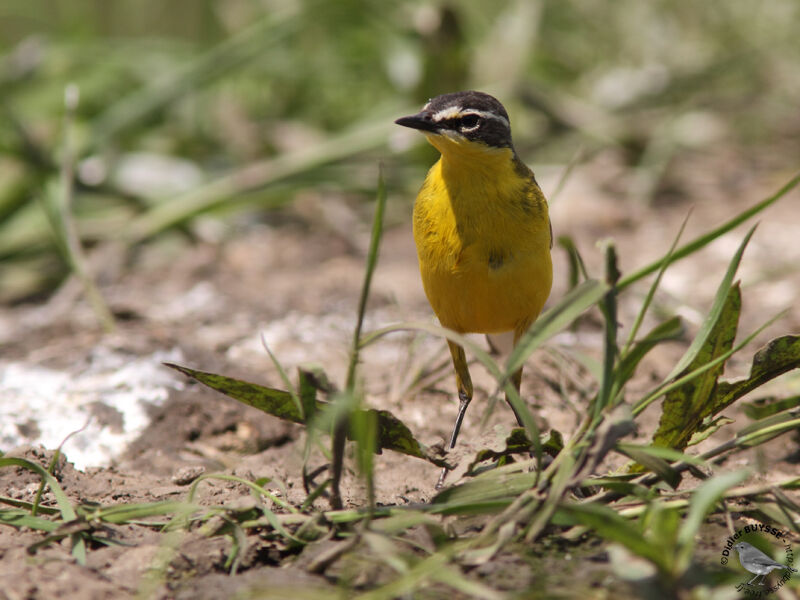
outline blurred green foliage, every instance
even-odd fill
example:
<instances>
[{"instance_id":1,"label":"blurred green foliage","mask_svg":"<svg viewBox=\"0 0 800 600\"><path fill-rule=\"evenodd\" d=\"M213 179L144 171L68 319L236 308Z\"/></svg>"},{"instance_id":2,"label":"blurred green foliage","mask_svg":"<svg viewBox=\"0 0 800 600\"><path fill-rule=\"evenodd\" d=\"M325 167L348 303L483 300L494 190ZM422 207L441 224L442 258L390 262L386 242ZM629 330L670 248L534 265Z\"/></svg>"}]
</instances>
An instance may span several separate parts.
<instances>
[{"instance_id":1,"label":"blurred green foliage","mask_svg":"<svg viewBox=\"0 0 800 600\"><path fill-rule=\"evenodd\" d=\"M664 165L678 152L703 152L720 143L752 148L761 160L788 161L799 154L800 43L796 31L800 8L795 0L682 2L622 0L613 3L575 0L508 1L261 0L3 0L0 13L0 301L15 301L47 292L71 271L51 215L47 216L48 194L67 195L65 186L53 188L68 162L76 163L69 209L85 246L121 239L137 243L171 227L184 226L201 212L274 207L290 201L298 189L311 187L371 198L377 162L394 136L392 118L414 109L434 94L477 87L498 95L513 114L517 148L527 160L567 162L580 144L592 151L611 146L619 149L630 165L654 174L641 193L647 199L656 193ZM389 188L412 192L419 180L397 162L386 169ZM73 146L66 149L64 95L68 85L76 86L80 98L70 125ZM429 149L421 149L410 162L420 171L432 158ZM758 150L782 144L772 155Z\"/></svg>"}]
</instances>

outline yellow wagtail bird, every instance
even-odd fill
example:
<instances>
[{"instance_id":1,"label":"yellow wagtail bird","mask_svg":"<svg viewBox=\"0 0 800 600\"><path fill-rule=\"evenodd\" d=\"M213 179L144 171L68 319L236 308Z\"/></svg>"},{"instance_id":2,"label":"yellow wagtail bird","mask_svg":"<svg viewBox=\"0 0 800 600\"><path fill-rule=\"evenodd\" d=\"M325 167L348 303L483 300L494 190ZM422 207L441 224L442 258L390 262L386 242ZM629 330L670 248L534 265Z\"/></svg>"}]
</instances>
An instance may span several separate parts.
<instances>
[{"instance_id":1,"label":"yellow wagtail bird","mask_svg":"<svg viewBox=\"0 0 800 600\"><path fill-rule=\"evenodd\" d=\"M513 146L508 114L500 102L490 95L474 90L437 96L428 102L419 113L395 120L396 124L421 131L442 156L429 171L415 202L413 218L413 229L423 285L428 299L442 326L460 333L496 333L513 331L515 344L539 314L551 290L552 276L552 233L546 200L531 170L519 159ZM463 347L447 340L455 368L460 406L448 447L454 448L464 416L474 392ZM522 369L513 375L513 383L519 392ZM436 487L440 488L447 472L443 470ZM514 411L520 425L520 416Z\"/></svg>"}]
</instances>

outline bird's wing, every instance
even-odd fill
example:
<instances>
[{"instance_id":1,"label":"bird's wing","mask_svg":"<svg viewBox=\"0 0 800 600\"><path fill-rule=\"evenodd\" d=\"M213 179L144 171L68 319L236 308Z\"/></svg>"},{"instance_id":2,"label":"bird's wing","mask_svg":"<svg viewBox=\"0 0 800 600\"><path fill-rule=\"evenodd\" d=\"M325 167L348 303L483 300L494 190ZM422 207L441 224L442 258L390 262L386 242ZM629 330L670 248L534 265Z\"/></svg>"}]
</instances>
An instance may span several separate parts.
<instances>
[{"instance_id":1,"label":"bird's wing","mask_svg":"<svg viewBox=\"0 0 800 600\"><path fill-rule=\"evenodd\" d=\"M749 561L756 565L763 567L773 566L785 568L785 565L777 562L767 556L762 554L761 556L748 557Z\"/></svg>"}]
</instances>

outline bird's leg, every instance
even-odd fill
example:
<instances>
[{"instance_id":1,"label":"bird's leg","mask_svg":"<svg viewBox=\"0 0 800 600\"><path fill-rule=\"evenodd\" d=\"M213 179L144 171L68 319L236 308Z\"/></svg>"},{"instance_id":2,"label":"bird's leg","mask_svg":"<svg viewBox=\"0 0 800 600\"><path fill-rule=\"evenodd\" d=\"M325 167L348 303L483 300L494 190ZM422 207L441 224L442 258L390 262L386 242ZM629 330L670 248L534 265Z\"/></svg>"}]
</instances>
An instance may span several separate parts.
<instances>
[{"instance_id":1,"label":"bird's leg","mask_svg":"<svg viewBox=\"0 0 800 600\"><path fill-rule=\"evenodd\" d=\"M467 408L473 396L473 388L465 354L463 347L455 343L448 340L448 344L451 354L456 374L456 380L460 404L456 421L450 438L449 447L451 449L455 447L460 428Z\"/></svg>"},{"instance_id":2,"label":"bird's leg","mask_svg":"<svg viewBox=\"0 0 800 600\"><path fill-rule=\"evenodd\" d=\"M521 389L522 368L521 366L512 376L512 383L519 397L520 387ZM515 348L521 336L526 332L528 326L528 322L517 327L514 332L513 348L514 346ZM523 428L525 427L520 415L509 399L509 396L506 392L505 397L506 401L512 410L519 426Z\"/></svg>"},{"instance_id":3,"label":"bird's leg","mask_svg":"<svg viewBox=\"0 0 800 600\"><path fill-rule=\"evenodd\" d=\"M512 382L517 393L518 397L520 397L520 392L522 372L522 366L512 376ZM506 393L505 398L507 403L511 408L514 414L518 424L525 431L525 426L519 413L511 402L508 393ZM530 458L535 458L536 455L533 450L533 446L530 446L528 454Z\"/></svg>"},{"instance_id":4,"label":"bird's leg","mask_svg":"<svg viewBox=\"0 0 800 600\"><path fill-rule=\"evenodd\" d=\"M762 575L758 574L756 574L752 579L748 581L746 585L752 585L753 581Z\"/></svg>"},{"instance_id":5,"label":"bird's leg","mask_svg":"<svg viewBox=\"0 0 800 600\"><path fill-rule=\"evenodd\" d=\"M516 391L518 396L519 396L521 385L522 371L522 367L512 375L512 383ZM506 393L505 398L507 403L512 410L515 416L517 422L520 427L524 428L524 424L519 413L511 402L508 393Z\"/></svg>"},{"instance_id":6,"label":"bird's leg","mask_svg":"<svg viewBox=\"0 0 800 600\"><path fill-rule=\"evenodd\" d=\"M456 374L456 378L459 400L460 403L457 416L450 439L449 445L449 449L454 449L465 413L473 395L473 389L466 358L464 348L448 339L448 344L451 354ZM448 470L444 468L441 473L436 485L436 489L441 489Z\"/></svg>"}]
</instances>

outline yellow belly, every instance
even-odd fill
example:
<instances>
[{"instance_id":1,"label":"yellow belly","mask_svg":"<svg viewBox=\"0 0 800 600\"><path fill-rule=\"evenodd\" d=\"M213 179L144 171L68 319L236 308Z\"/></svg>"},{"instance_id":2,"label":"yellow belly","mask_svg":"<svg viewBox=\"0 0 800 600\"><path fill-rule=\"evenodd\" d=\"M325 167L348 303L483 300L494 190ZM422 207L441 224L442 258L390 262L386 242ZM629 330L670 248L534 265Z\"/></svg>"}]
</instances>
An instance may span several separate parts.
<instances>
[{"instance_id":1,"label":"yellow belly","mask_svg":"<svg viewBox=\"0 0 800 600\"><path fill-rule=\"evenodd\" d=\"M549 219L546 202L531 176L529 181L520 178L519 170L504 166L508 161L479 170L449 169L440 160L431 169L415 204L414 215L414 234L424 289L432 307L442 325L460 332L495 333L526 328L539 314L550 292L552 280Z\"/></svg>"}]
</instances>

